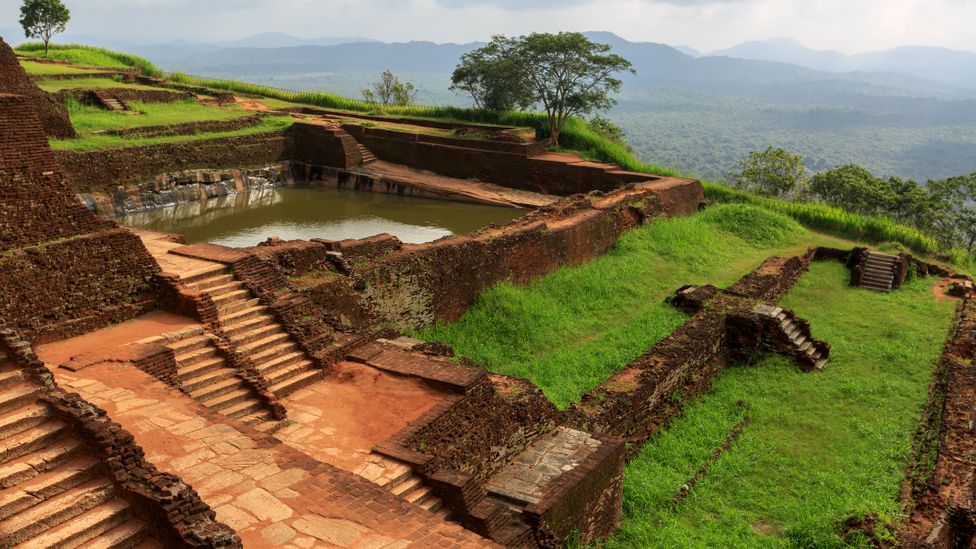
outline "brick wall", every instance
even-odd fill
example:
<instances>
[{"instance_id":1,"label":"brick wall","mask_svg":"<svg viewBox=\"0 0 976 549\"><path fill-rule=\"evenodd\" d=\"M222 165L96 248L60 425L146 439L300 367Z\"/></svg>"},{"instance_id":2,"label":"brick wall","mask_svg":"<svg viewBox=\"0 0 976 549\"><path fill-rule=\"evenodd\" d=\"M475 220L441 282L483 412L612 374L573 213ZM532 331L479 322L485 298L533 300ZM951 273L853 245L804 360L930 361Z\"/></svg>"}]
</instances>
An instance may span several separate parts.
<instances>
[{"instance_id":1,"label":"brick wall","mask_svg":"<svg viewBox=\"0 0 976 549\"><path fill-rule=\"evenodd\" d=\"M20 65L13 50L0 37L0 93L21 95L27 98L40 121L46 135L62 138L72 137L76 135L66 109L61 102L38 88Z\"/></svg>"}]
</instances>

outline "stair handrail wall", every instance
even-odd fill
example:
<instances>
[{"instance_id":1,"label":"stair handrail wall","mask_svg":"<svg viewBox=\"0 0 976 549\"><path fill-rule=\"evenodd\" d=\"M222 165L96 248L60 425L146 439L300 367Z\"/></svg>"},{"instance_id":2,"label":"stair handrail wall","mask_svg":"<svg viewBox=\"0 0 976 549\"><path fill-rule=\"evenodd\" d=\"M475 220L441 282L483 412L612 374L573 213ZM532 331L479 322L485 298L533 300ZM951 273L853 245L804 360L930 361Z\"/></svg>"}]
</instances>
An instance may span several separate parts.
<instances>
[{"instance_id":1,"label":"stair handrail wall","mask_svg":"<svg viewBox=\"0 0 976 549\"><path fill-rule=\"evenodd\" d=\"M216 520L216 514L191 486L175 475L158 471L154 465L145 460L145 453L131 434L109 419L106 411L85 400L78 393L69 393L60 388L49 369L37 356L28 342L0 318L0 348L29 381L43 389L41 399L51 406L52 411L84 437L84 442L95 450L100 462L106 466L122 494L152 521L154 534L169 547L217 547L233 549L242 547L241 540L232 528Z\"/></svg>"}]
</instances>

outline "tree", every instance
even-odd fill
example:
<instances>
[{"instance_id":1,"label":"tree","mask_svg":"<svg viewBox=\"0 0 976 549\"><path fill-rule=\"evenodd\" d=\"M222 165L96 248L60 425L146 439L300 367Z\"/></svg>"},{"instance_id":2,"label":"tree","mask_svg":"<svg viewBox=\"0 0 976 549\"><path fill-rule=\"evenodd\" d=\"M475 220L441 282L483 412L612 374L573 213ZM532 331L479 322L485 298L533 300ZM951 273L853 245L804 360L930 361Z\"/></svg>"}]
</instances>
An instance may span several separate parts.
<instances>
[{"instance_id":1,"label":"tree","mask_svg":"<svg viewBox=\"0 0 976 549\"><path fill-rule=\"evenodd\" d=\"M67 7L59 0L25 0L21 8L21 17L19 21L27 37L41 39L45 47L45 57L48 53L50 40L56 34L64 32L66 25L70 19L70 13Z\"/></svg>"},{"instance_id":2,"label":"tree","mask_svg":"<svg viewBox=\"0 0 976 549\"><path fill-rule=\"evenodd\" d=\"M933 214L934 229L933 233L945 247L963 245L971 255L976 251L976 172L965 176L952 177L942 180L928 181L927 188L933 200L935 216Z\"/></svg>"},{"instance_id":3,"label":"tree","mask_svg":"<svg viewBox=\"0 0 976 549\"><path fill-rule=\"evenodd\" d=\"M381 80L375 83L372 88L366 88L361 91L362 95L365 101L371 103L377 103L386 106L407 106L412 104L416 97L416 90L413 84L409 83L401 83L398 76L386 69L381 76Z\"/></svg>"},{"instance_id":4,"label":"tree","mask_svg":"<svg viewBox=\"0 0 976 549\"><path fill-rule=\"evenodd\" d=\"M810 194L828 205L841 208L856 213L873 215L888 212L890 197L884 181L879 179L866 169L854 164L848 164L826 172L820 173L811 178L809 188Z\"/></svg>"},{"instance_id":5,"label":"tree","mask_svg":"<svg viewBox=\"0 0 976 549\"><path fill-rule=\"evenodd\" d=\"M622 57L612 53L609 45L593 43L581 33L562 32L557 34L537 33L521 37L515 43L515 49L520 68L524 73L533 92L535 102L542 104L548 117L549 143L555 146L567 120L572 116L588 114L594 111L608 109L616 103L609 94L619 92L623 82L613 75L625 71L634 72L631 63Z\"/></svg>"},{"instance_id":6,"label":"tree","mask_svg":"<svg viewBox=\"0 0 976 549\"><path fill-rule=\"evenodd\" d=\"M739 162L739 172L730 174L729 179L737 186L764 196L797 198L802 192L806 183L805 168L802 157L784 149L770 146L764 151L756 151L750 152L747 158Z\"/></svg>"},{"instance_id":7,"label":"tree","mask_svg":"<svg viewBox=\"0 0 976 549\"><path fill-rule=\"evenodd\" d=\"M589 120L588 125L590 128L601 136L626 148L628 152L634 152L626 137L626 134L621 127L606 117L599 115L595 115Z\"/></svg>"},{"instance_id":8,"label":"tree","mask_svg":"<svg viewBox=\"0 0 976 549\"><path fill-rule=\"evenodd\" d=\"M486 46L463 54L460 63L453 72L451 90L470 94L478 109L501 112L519 109L524 110L536 103L525 72L521 70L517 54L517 41L503 36L493 36L491 42Z\"/></svg>"}]
</instances>

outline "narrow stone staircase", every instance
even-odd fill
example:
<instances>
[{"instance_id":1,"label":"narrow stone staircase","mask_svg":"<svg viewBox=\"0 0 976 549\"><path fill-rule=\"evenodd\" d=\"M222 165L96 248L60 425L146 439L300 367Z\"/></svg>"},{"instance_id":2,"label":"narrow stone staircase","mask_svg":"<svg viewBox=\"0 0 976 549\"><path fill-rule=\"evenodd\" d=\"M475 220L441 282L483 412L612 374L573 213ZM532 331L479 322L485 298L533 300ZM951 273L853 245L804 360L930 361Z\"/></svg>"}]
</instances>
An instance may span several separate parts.
<instances>
[{"instance_id":1,"label":"narrow stone staircase","mask_svg":"<svg viewBox=\"0 0 976 549\"><path fill-rule=\"evenodd\" d=\"M161 544L153 539L146 523L135 517L129 502L118 494L115 484L91 450L73 432L70 426L56 418L49 406L40 399L43 390L27 380L0 354L0 547L67 547L137 549L162 548Z\"/></svg>"},{"instance_id":2,"label":"narrow stone staircase","mask_svg":"<svg viewBox=\"0 0 976 549\"><path fill-rule=\"evenodd\" d=\"M388 489L393 494L405 500L429 511L442 520L448 520L451 510L443 505L442 500L435 495L432 489L425 484L420 476L414 474L410 466L393 458L374 453L368 457L366 462L354 472L360 476Z\"/></svg>"},{"instance_id":3,"label":"narrow stone staircase","mask_svg":"<svg viewBox=\"0 0 976 549\"><path fill-rule=\"evenodd\" d=\"M896 271L899 257L875 252L869 252L866 259L861 264L862 272L860 286L869 289L884 292L890 292L893 288L895 283Z\"/></svg>"},{"instance_id":4,"label":"narrow stone staircase","mask_svg":"<svg viewBox=\"0 0 976 549\"><path fill-rule=\"evenodd\" d=\"M273 433L281 426L281 422L274 417L273 413L260 397L235 370L226 363L226 359L219 353L209 334L204 334L170 343L165 346L174 351L178 369L178 377L183 391L202 404L229 417L237 419L262 432Z\"/></svg>"},{"instance_id":5,"label":"narrow stone staircase","mask_svg":"<svg viewBox=\"0 0 976 549\"><path fill-rule=\"evenodd\" d=\"M238 352L249 357L257 370L270 384L270 389L279 399L323 378L322 373L263 305L223 266L219 266L187 274L182 278L189 288L209 294L218 309L218 316L222 329Z\"/></svg>"},{"instance_id":6,"label":"narrow stone staircase","mask_svg":"<svg viewBox=\"0 0 976 549\"><path fill-rule=\"evenodd\" d=\"M368 148L361 144L357 142L357 147L362 157L362 165L366 165L377 161L376 157Z\"/></svg>"},{"instance_id":7,"label":"narrow stone staircase","mask_svg":"<svg viewBox=\"0 0 976 549\"><path fill-rule=\"evenodd\" d=\"M778 327L789 342L795 356L808 366L810 370L822 370L827 362L828 358L827 353L821 342L814 341L809 330L809 326L800 322L791 312L778 308L774 310L775 318L778 322Z\"/></svg>"},{"instance_id":8,"label":"narrow stone staircase","mask_svg":"<svg viewBox=\"0 0 976 549\"><path fill-rule=\"evenodd\" d=\"M109 110L121 112L127 111L131 111L131 108L121 99L102 89L97 89L92 91L93 93L103 107Z\"/></svg>"}]
</instances>

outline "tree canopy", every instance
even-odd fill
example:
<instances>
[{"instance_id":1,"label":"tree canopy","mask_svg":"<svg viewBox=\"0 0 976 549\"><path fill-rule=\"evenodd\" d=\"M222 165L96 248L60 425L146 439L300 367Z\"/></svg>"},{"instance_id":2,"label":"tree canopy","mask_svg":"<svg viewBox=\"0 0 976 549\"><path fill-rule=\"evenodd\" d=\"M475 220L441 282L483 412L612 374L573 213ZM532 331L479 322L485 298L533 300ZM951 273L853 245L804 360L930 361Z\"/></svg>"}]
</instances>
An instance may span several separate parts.
<instances>
[{"instance_id":1,"label":"tree canopy","mask_svg":"<svg viewBox=\"0 0 976 549\"><path fill-rule=\"evenodd\" d=\"M452 77L453 89L470 93L478 107L500 110L542 105L548 117L549 143L556 146L567 120L573 116L584 115L611 107L615 102L611 95L619 91L623 82L614 75L626 71L633 72L631 63L622 57L612 53L609 45L594 43L581 33L562 32L557 34L537 33L516 38L494 37L488 45L464 55Z\"/></svg>"},{"instance_id":2,"label":"tree canopy","mask_svg":"<svg viewBox=\"0 0 976 549\"><path fill-rule=\"evenodd\" d=\"M363 97L366 102L380 104L386 106L407 106L412 104L416 97L416 90L414 85L410 83L401 83L398 76L389 70L383 72L380 80L374 84L372 88L366 88L361 91Z\"/></svg>"},{"instance_id":3,"label":"tree canopy","mask_svg":"<svg viewBox=\"0 0 976 549\"><path fill-rule=\"evenodd\" d=\"M27 38L36 38L42 40L45 46L45 55L48 54L50 41L53 36L64 31L70 18L70 10L59 0L25 0L21 8L21 17L19 21Z\"/></svg>"},{"instance_id":4,"label":"tree canopy","mask_svg":"<svg viewBox=\"0 0 976 549\"><path fill-rule=\"evenodd\" d=\"M805 168L802 157L784 149L770 146L764 151L751 151L747 158L741 161L737 172L730 174L730 179L733 184L741 188L763 196L783 198L791 198L799 196L804 189L806 181Z\"/></svg>"}]
</instances>

